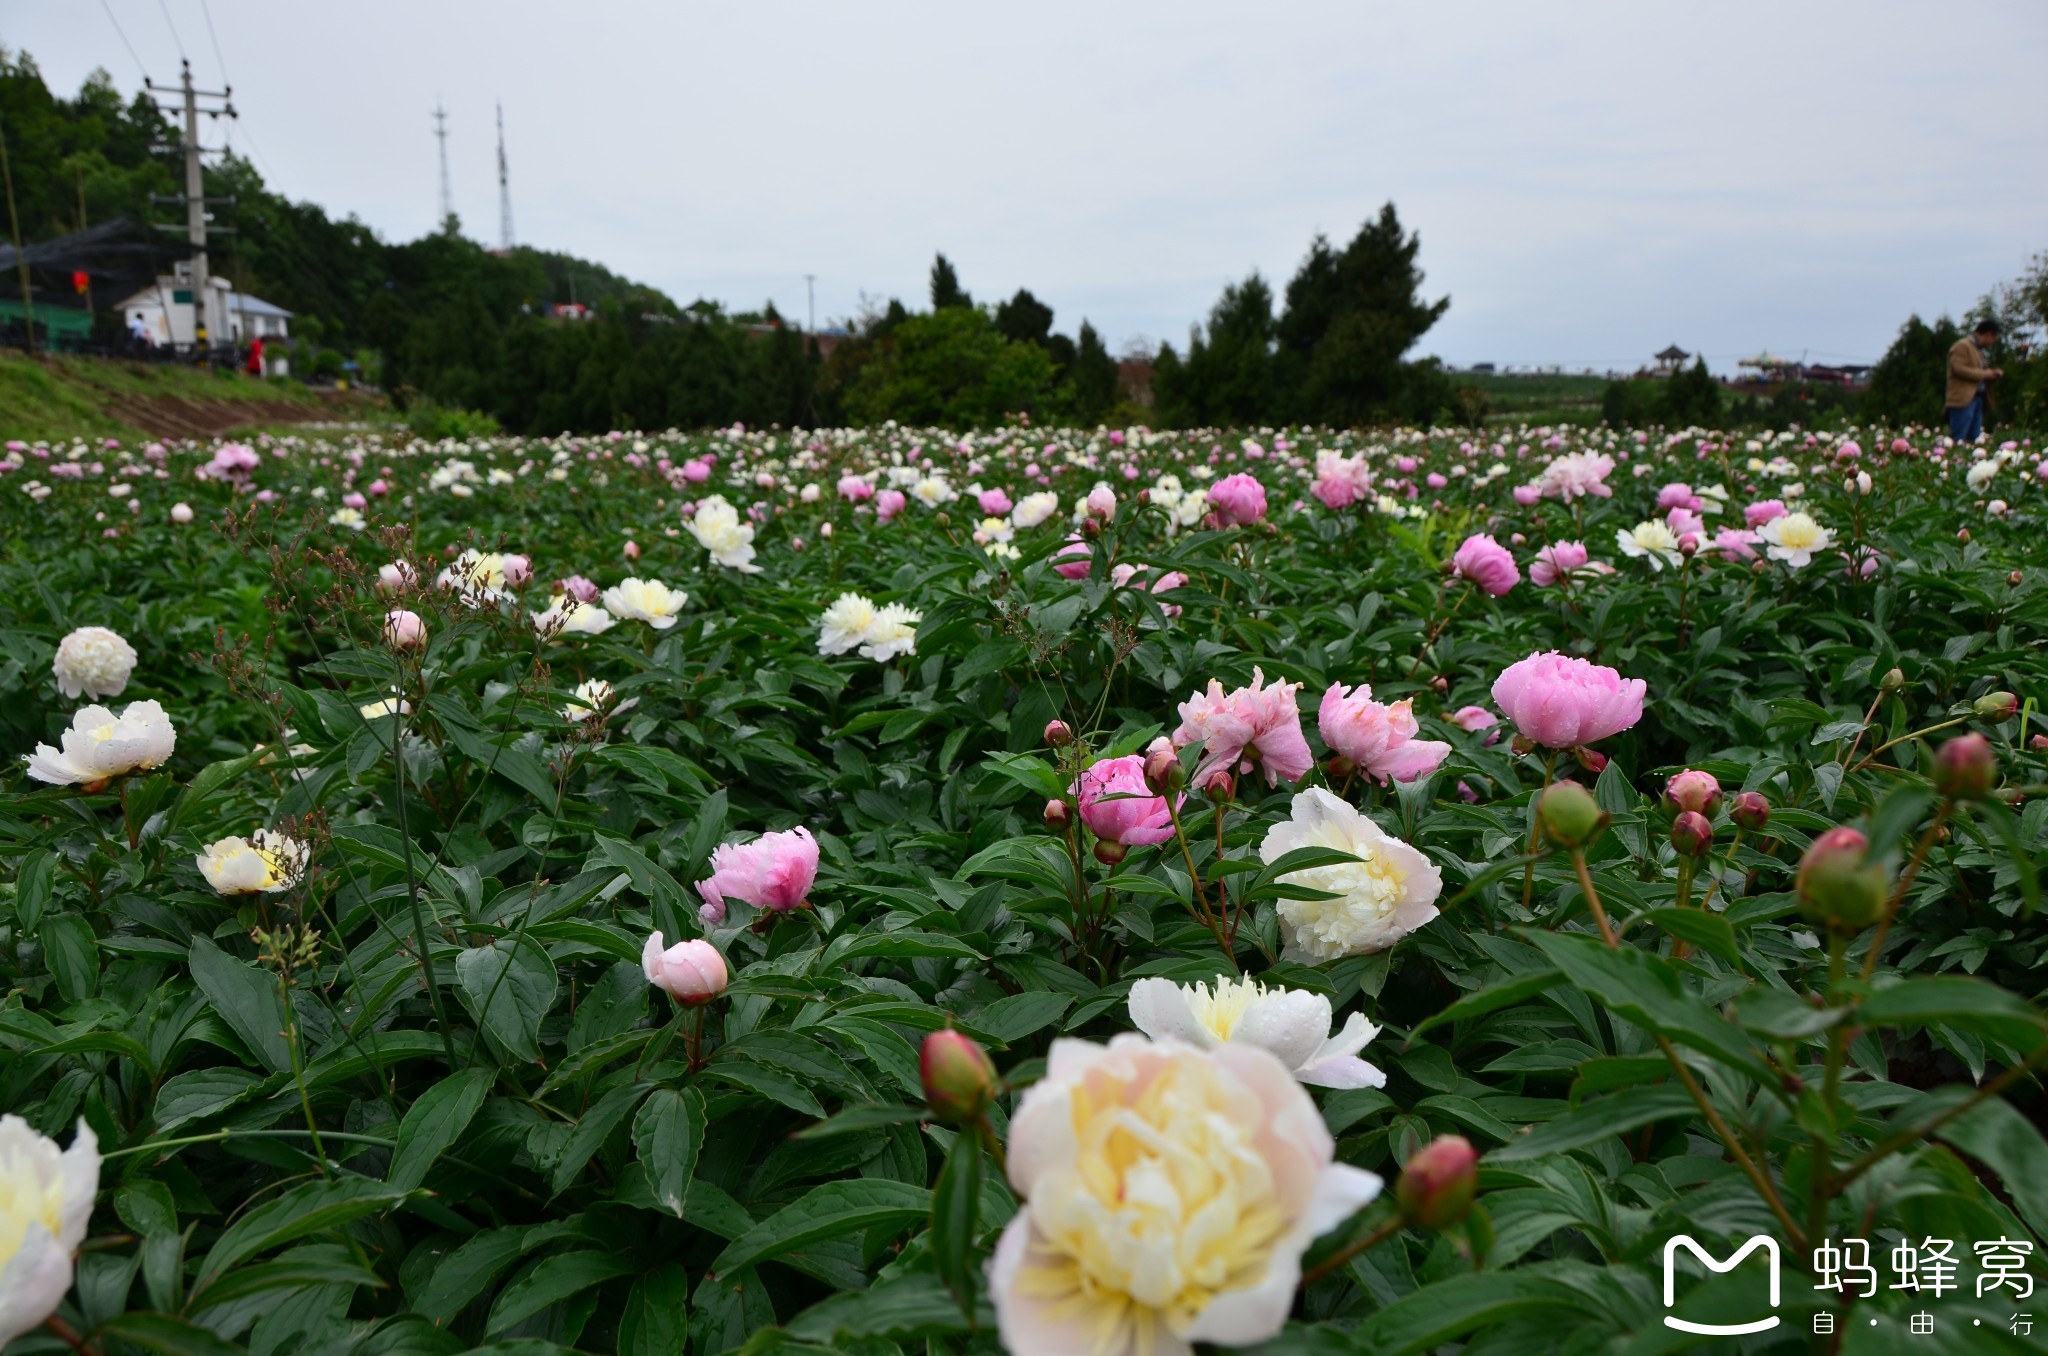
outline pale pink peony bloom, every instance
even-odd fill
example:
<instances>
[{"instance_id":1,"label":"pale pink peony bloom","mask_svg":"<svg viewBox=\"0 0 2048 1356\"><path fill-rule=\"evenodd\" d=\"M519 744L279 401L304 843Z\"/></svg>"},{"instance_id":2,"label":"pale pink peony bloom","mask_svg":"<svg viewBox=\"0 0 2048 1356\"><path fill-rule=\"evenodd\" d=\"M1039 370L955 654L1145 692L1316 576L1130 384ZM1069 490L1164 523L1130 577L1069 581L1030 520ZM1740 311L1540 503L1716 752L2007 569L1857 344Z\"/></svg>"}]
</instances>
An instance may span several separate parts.
<instances>
[{"instance_id":1,"label":"pale pink peony bloom","mask_svg":"<svg viewBox=\"0 0 2048 1356\"><path fill-rule=\"evenodd\" d=\"M1614 458L1603 454L1580 452L1557 457L1547 464L1537 483L1540 495L1569 502L1580 497L1612 497L1612 489L1604 482L1614 469Z\"/></svg>"},{"instance_id":2,"label":"pale pink peony bloom","mask_svg":"<svg viewBox=\"0 0 2048 1356\"><path fill-rule=\"evenodd\" d=\"M1521 575L1511 553L1489 534L1476 534L1469 537L1459 546L1452 559L1454 573L1496 597L1505 595L1520 581Z\"/></svg>"},{"instance_id":3,"label":"pale pink peony bloom","mask_svg":"<svg viewBox=\"0 0 2048 1356\"><path fill-rule=\"evenodd\" d=\"M506 586L510 588L521 587L531 580L533 574L530 559L525 555L508 553L503 556L501 568Z\"/></svg>"},{"instance_id":4,"label":"pale pink peony bloom","mask_svg":"<svg viewBox=\"0 0 2048 1356\"><path fill-rule=\"evenodd\" d=\"M417 613L404 609L393 609L387 613L384 625L384 636L386 643L394 649L408 650L422 648L427 642L427 629L423 620Z\"/></svg>"},{"instance_id":5,"label":"pale pink peony bloom","mask_svg":"<svg viewBox=\"0 0 2048 1356\"><path fill-rule=\"evenodd\" d=\"M1303 732L1295 696L1301 684L1279 680L1265 687L1262 669L1255 668L1253 684L1226 694L1219 681L1211 678L1206 691L1194 694L1178 707L1182 722L1171 738L1177 748L1201 741L1205 753L1195 775L1196 785L1204 785L1212 772L1236 770L1246 772L1261 766L1269 788L1282 780L1294 781L1308 773L1314 761Z\"/></svg>"},{"instance_id":6,"label":"pale pink peony bloom","mask_svg":"<svg viewBox=\"0 0 2048 1356\"><path fill-rule=\"evenodd\" d=\"M983 515L1000 517L1009 514L1014 506L1013 502L1008 494L1000 488L982 490L976 498Z\"/></svg>"},{"instance_id":7,"label":"pale pink peony bloom","mask_svg":"<svg viewBox=\"0 0 2048 1356\"><path fill-rule=\"evenodd\" d=\"M1510 666L1493 682L1493 700L1526 739L1555 750L1584 746L1631 728L1641 717L1646 684L1640 679L1623 680L1614 669L1552 651L1534 654Z\"/></svg>"},{"instance_id":8,"label":"pale pink peony bloom","mask_svg":"<svg viewBox=\"0 0 2048 1356\"><path fill-rule=\"evenodd\" d=\"M1659 510L1683 509L1690 513L1697 513L1703 506L1703 501L1693 491L1689 484L1682 482L1671 482L1661 488L1656 505Z\"/></svg>"},{"instance_id":9,"label":"pale pink peony bloom","mask_svg":"<svg viewBox=\"0 0 2048 1356\"><path fill-rule=\"evenodd\" d=\"M1053 570L1064 578L1074 580L1087 578L1092 568L1092 550L1086 542L1077 537L1070 537L1067 544L1053 554Z\"/></svg>"},{"instance_id":10,"label":"pale pink peony bloom","mask_svg":"<svg viewBox=\"0 0 2048 1356\"><path fill-rule=\"evenodd\" d=\"M860 503L873 497L876 493L875 486L866 479L857 475L848 474L841 477L837 483L837 491L841 498L850 503Z\"/></svg>"},{"instance_id":11,"label":"pale pink peony bloom","mask_svg":"<svg viewBox=\"0 0 2048 1356\"><path fill-rule=\"evenodd\" d=\"M1755 529L1775 519L1786 516L1789 511L1784 503L1777 499L1769 499L1750 504L1744 510L1746 527Z\"/></svg>"},{"instance_id":12,"label":"pale pink peony bloom","mask_svg":"<svg viewBox=\"0 0 2048 1356\"><path fill-rule=\"evenodd\" d=\"M1762 539L1759 533L1749 530L1730 527L1721 529L1716 533L1711 545L1726 560L1736 562L1757 560L1756 546Z\"/></svg>"},{"instance_id":13,"label":"pale pink peony bloom","mask_svg":"<svg viewBox=\"0 0 2048 1356\"><path fill-rule=\"evenodd\" d=\"M806 827L767 833L746 844L724 844L714 851L710 863L712 875L696 885L704 901L699 917L708 928L725 920L728 899L735 899L761 909L785 913L803 906L815 881L819 859L818 845Z\"/></svg>"},{"instance_id":14,"label":"pale pink peony bloom","mask_svg":"<svg viewBox=\"0 0 2048 1356\"><path fill-rule=\"evenodd\" d=\"M1084 770L1068 790L1075 796L1082 822L1097 838L1130 846L1154 845L1174 836L1172 821L1165 798L1151 793L1144 779L1144 755L1135 754L1099 761ZM1182 798L1176 797L1176 810Z\"/></svg>"},{"instance_id":15,"label":"pale pink peony bloom","mask_svg":"<svg viewBox=\"0 0 2048 1356\"><path fill-rule=\"evenodd\" d=\"M1096 485L1085 498L1085 510L1088 516L1106 520L1114 517L1117 505L1116 494L1107 485Z\"/></svg>"},{"instance_id":16,"label":"pale pink peony bloom","mask_svg":"<svg viewBox=\"0 0 2048 1356\"><path fill-rule=\"evenodd\" d=\"M1281 1331L1300 1285L1300 1257L1316 1237L1336 1227L1380 1193L1376 1175L1335 1161L1333 1140L1314 1104L1281 1059L1254 1044L1227 1041L1213 1050L1125 1033L1104 1046L1071 1039L1054 1040L1044 1077L1024 1092L1009 1130L1006 1171L1022 1206L1001 1235L989 1272L1003 1348L1013 1355L1188 1356L1197 1342L1239 1346L1260 1342Z\"/></svg>"},{"instance_id":17,"label":"pale pink peony bloom","mask_svg":"<svg viewBox=\"0 0 2048 1356\"><path fill-rule=\"evenodd\" d=\"M875 496L875 509L877 518L880 522L887 523L902 512L907 504L907 497L900 491L892 488L878 491Z\"/></svg>"},{"instance_id":18,"label":"pale pink peony bloom","mask_svg":"<svg viewBox=\"0 0 2048 1356\"><path fill-rule=\"evenodd\" d=\"M1468 732L1491 730L1499 724L1499 716L1483 707L1468 704L1451 714L1448 719L1451 723ZM1499 736L1496 732L1488 737L1487 744L1495 742Z\"/></svg>"},{"instance_id":19,"label":"pale pink peony bloom","mask_svg":"<svg viewBox=\"0 0 2048 1356\"><path fill-rule=\"evenodd\" d=\"M1226 527L1252 524L1264 519L1268 509L1266 492L1262 484L1250 474L1236 473L1219 481L1210 488L1208 501L1220 525Z\"/></svg>"},{"instance_id":20,"label":"pale pink peony bloom","mask_svg":"<svg viewBox=\"0 0 2048 1356\"><path fill-rule=\"evenodd\" d=\"M1318 451L1315 468L1316 478L1311 488L1312 495L1329 510L1341 510L1371 493L1373 482L1373 473L1363 457L1343 457L1333 451Z\"/></svg>"},{"instance_id":21,"label":"pale pink peony bloom","mask_svg":"<svg viewBox=\"0 0 2048 1356\"><path fill-rule=\"evenodd\" d=\"M559 590L579 604L595 604L599 599L601 591L598 585L578 573L559 581Z\"/></svg>"},{"instance_id":22,"label":"pale pink peony bloom","mask_svg":"<svg viewBox=\"0 0 2048 1356\"><path fill-rule=\"evenodd\" d=\"M1409 782L1436 770L1452 750L1448 742L1416 739L1419 728L1407 698L1387 705L1373 700L1369 684L1351 688L1335 683L1323 694L1318 713L1319 731L1326 745L1381 785L1392 781Z\"/></svg>"},{"instance_id":23,"label":"pale pink peony bloom","mask_svg":"<svg viewBox=\"0 0 2048 1356\"><path fill-rule=\"evenodd\" d=\"M650 984L668 993L679 1002L692 1006L711 1001L724 991L729 982L729 970L725 959L711 942L700 939L687 940L665 948L663 934L657 930L649 938L643 950L643 971Z\"/></svg>"},{"instance_id":24,"label":"pale pink peony bloom","mask_svg":"<svg viewBox=\"0 0 2048 1356\"><path fill-rule=\"evenodd\" d=\"M1531 583L1540 587L1550 587L1572 572L1585 566L1589 558L1587 549L1582 542L1562 541L1540 548L1529 570Z\"/></svg>"},{"instance_id":25,"label":"pale pink peony bloom","mask_svg":"<svg viewBox=\"0 0 2048 1356\"><path fill-rule=\"evenodd\" d=\"M1518 505L1525 507L1531 506L1539 502L1542 493L1540 485L1532 483L1513 487L1511 492L1514 502Z\"/></svg>"}]
</instances>

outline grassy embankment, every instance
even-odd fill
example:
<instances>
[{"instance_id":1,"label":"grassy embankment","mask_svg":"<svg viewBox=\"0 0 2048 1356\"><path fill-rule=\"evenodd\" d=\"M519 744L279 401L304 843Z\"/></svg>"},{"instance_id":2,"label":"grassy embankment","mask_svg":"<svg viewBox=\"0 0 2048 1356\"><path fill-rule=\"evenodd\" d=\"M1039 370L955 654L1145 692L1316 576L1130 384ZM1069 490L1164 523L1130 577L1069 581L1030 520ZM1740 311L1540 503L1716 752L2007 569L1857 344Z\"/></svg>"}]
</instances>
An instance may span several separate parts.
<instances>
[{"instance_id":1,"label":"grassy embankment","mask_svg":"<svg viewBox=\"0 0 2048 1356\"><path fill-rule=\"evenodd\" d=\"M257 381L238 374L165 364L147 364L81 357L0 351L0 438L29 440L83 437L207 437L243 429L378 418L382 401L363 394L319 391L290 380Z\"/></svg>"}]
</instances>

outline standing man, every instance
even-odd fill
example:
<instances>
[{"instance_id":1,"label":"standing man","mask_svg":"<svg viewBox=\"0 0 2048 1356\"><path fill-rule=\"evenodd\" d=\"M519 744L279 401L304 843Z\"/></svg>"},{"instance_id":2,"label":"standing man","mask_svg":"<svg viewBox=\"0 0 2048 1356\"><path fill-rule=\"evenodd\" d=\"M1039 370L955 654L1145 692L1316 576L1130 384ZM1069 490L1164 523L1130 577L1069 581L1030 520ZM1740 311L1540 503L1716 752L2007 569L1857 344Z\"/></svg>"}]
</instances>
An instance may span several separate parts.
<instances>
[{"instance_id":1,"label":"standing man","mask_svg":"<svg viewBox=\"0 0 2048 1356\"><path fill-rule=\"evenodd\" d=\"M1982 437L1987 385L2003 375L2003 369L1985 367L1982 354L1997 341L2001 329L1995 321L1986 319L1977 324L1972 334L1958 340L1949 351L1947 369L1946 413L1952 437L1958 442L1973 443Z\"/></svg>"}]
</instances>

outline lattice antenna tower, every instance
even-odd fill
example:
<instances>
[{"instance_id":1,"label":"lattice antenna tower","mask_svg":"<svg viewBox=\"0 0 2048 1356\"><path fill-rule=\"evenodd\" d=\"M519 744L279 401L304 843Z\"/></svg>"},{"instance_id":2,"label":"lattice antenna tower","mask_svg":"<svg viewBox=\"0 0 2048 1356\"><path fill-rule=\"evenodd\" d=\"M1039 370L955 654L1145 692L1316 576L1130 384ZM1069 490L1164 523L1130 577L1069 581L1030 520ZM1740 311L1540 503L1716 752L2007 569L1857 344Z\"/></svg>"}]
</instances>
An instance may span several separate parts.
<instances>
[{"instance_id":1,"label":"lattice antenna tower","mask_svg":"<svg viewBox=\"0 0 2048 1356\"><path fill-rule=\"evenodd\" d=\"M443 230L447 228L454 215L446 144L447 132L445 111L437 97L437 106L433 113L435 132L439 145L440 218Z\"/></svg>"}]
</instances>

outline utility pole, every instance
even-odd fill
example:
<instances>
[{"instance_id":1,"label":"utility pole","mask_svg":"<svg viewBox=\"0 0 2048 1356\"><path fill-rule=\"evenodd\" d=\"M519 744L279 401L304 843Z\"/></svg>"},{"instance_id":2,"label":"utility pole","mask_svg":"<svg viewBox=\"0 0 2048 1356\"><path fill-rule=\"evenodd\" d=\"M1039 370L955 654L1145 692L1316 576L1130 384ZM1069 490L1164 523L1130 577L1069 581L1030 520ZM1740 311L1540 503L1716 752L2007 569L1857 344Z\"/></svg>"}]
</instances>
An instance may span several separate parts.
<instances>
[{"instance_id":1,"label":"utility pole","mask_svg":"<svg viewBox=\"0 0 2048 1356\"><path fill-rule=\"evenodd\" d=\"M194 304L194 339L203 363L207 360L211 331L208 319L212 301L207 247L209 242L208 201L204 193L202 147L198 121L202 111L211 117L238 117L231 102L231 87L215 93L195 89L189 59L182 62L179 86L158 86L146 79L146 88L152 92L181 95L184 130L183 141L172 148L183 153L185 171L185 193L171 199L153 198L154 203L181 201L186 210L185 233L196 251L188 264ZM201 98L223 100L224 108L201 109ZM211 228L216 233L226 233L226 228Z\"/></svg>"},{"instance_id":2,"label":"utility pole","mask_svg":"<svg viewBox=\"0 0 2048 1356\"><path fill-rule=\"evenodd\" d=\"M448 164L446 140L446 114L437 96L437 105L433 115L435 122L435 132L439 145L441 229L448 232L454 219Z\"/></svg>"},{"instance_id":3,"label":"utility pole","mask_svg":"<svg viewBox=\"0 0 2048 1356\"><path fill-rule=\"evenodd\" d=\"M815 320L814 274L805 274L807 286L807 334L814 334L816 329Z\"/></svg>"},{"instance_id":4,"label":"utility pole","mask_svg":"<svg viewBox=\"0 0 2048 1356\"><path fill-rule=\"evenodd\" d=\"M497 103L497 124L498 142L497 153L501 216L501 248L509 254L514 244L514 234L511 202L509 194L509 180L508 163L505 144L502 102Z\"/></svg>"}]
</instances>

